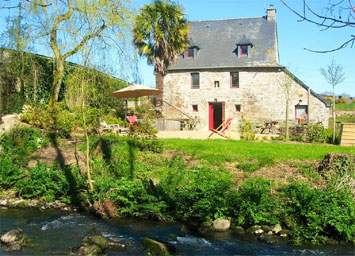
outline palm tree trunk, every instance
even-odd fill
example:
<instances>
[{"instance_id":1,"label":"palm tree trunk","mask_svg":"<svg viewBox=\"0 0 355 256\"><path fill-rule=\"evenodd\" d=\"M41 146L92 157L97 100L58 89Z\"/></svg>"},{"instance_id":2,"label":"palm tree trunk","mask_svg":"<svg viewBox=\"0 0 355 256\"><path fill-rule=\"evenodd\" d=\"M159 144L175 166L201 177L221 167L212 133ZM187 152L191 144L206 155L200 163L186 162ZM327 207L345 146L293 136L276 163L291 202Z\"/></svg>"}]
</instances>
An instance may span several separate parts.
<instances>
[{"instance_id":1,"label":"palm tree trunk","mask_svg":"<svg viewBox=\"0 0 355 256\"><path fill-rule=\"evenodd\" d=\"M156 109L158 119L163 117L163 94L159 94L161 95L157 95L157 100ZM164 91L164 76L161 72L157 72L155 73L156 83L156 88L160 90Z\"/></svg>"}]
</instances>

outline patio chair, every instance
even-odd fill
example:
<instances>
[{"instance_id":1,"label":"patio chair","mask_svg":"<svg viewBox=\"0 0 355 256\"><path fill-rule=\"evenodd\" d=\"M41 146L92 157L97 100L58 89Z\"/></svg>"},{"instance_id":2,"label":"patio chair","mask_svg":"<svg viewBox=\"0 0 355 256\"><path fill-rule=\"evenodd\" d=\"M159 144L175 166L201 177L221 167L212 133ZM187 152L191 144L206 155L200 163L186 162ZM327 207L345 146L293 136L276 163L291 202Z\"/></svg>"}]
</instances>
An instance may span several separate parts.
<instances>
[{"instance_id":1,"label":"patio chair","mask_svg":"<svg viewBox=\"0 0 355 256\"><path fill-rule=\"evenodd\" d=\"M214 133L219 135L225 138L230 138L229 136L225 134L225 131L230 127L231 121L234 119L232 118L228 118L226 122L222 122L222 124L218 127L215 129L211 129L211 133L208 138L210 138Z\"/></svg>"},{"instance_id":2,"label":"patio chair","mask_svg":"<svg viewBox=\"0 0 355 256\"><path fill-rule=\"evenodd\" d=\"M126 117L129 122L129 126L132 126L136 124L137 120L136 116L126 116Z\"/></svg>"},{"instance_id":3,"label":"patio chair","mask_svg":"<svg viewBox=\"0 0 355 256\"><path fill-rule=\"evenodd\" d=\"M112 124L110 125L105 122L106 121L101 121L103 122L100 122L101 127L100 130L100 134L102 134L104 132L109 132L111 131L115 133L116 135L119 134L127 133L128 129L129 128L122 127L118 124Z\"/></svg>"}]
</instances>

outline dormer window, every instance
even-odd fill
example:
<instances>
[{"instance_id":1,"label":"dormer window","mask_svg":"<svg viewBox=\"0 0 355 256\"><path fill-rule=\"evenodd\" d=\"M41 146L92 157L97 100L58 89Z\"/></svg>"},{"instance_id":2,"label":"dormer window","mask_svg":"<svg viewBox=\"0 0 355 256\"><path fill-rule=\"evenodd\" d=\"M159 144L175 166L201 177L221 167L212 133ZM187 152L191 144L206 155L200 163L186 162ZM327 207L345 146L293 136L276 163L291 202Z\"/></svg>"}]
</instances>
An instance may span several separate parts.
<instances>
[{"instance_id":1,"label":"dormer window","mask_svg":"<svg viewBox=\"0 0 355 256\"><path fill-rule=\"evenodd\" d=\"M248 56L248 45L240 45L240 56Z\"/></svg>"},{"instance_id":2,"label":"dormer window","mask_svg":"<svg viewBox=\"0 0 355 256\"><path fill-rule=\"evenodd\" d=\"M193 60L195 53L195 52L194 48L188 48L186 51L186 58L189 58L187 59L192 58Z\"/></svg>"},{"instance_id":3,"label":"dormer window","mask_svg":"<svg viewBox=\"0 0 355 256\"><path fill-rule=\"evenodd\" d=\"M237 46L236 53L238 57L246 57L250 56L251 53L251 49L253 46L252 42L244 35L241 39L237 44Z\"/></svg>"}]
</instances>

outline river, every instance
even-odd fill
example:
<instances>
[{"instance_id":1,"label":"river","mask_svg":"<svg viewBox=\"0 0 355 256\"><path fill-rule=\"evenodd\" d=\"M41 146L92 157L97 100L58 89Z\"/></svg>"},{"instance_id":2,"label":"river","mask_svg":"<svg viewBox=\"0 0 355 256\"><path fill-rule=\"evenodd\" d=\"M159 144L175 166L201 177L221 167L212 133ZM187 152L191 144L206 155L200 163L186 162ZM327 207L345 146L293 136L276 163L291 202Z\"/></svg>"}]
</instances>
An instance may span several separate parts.
<instances>
[{"instance_id":1,"label":"river","mask_svg":"<svg viewBox=\"0 0 355 256\"><path fill-rule=\"evenodd\" d=\"M15 209L0 209L0 232L2 235L6 231L13 228L22 228L27 237L36 244L30 247L25 247L22 252L11 253L11 255L66 255L69 251L69 247L79 245L84 236L92 234L94 231L99 232L105 237L123 243L128 247L124 252L112 252L108 251L106 255L146 255L139 241L145 237L151 237L166 241L174 245L177 249L176 255L350 255L354 256L355 252L354 245L322 246L315 247L307 246L296 247L282 241L276 245L272 245L258 241L254 238L237 236L229 233L217 233L202 237L180 233L181 224L177 223L170 224L144 220L126 219L102 220L86 214L60 212L52 210L48 210L42 211L30 209L23 210ZM0 255L9 255L9 253L4 252L0 246Z\"/></svg>"}]
</instances>

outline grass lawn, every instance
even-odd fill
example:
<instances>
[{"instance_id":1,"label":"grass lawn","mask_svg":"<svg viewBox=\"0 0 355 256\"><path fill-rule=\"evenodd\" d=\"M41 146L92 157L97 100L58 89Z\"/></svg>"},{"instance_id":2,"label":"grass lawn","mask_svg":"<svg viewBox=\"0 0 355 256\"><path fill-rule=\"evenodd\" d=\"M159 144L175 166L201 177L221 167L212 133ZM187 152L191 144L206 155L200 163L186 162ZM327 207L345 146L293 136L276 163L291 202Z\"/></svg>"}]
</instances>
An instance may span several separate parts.
<instances>
[{"instance_id":1,"label":"grass lawn","mask_svg":"<svg viewBox=\"0 0 355 256\"><path fill-rule=\"evenodd\" d=\"M250 159L255 159L263 161L268 160L282 160L297 159L320 160L328 153L332 152L343 153L350 153L355 154L355 147L344 147L320 144L288 144L273 142L269 143L265 142L237 141L231 140L200 140L178 139L164 139L164 148L176 151L185 152L191 155L193 159L202 159L212 164L217 164L225 162L244 161Z\"/></svg>"},{"instance_id":2,"label":"grass lawn","mask_svg":"<svg viewBox=\"0 0 355 256\"><path fill-rule=\"evenodd\" d=\"M355 123L355 117L353 114L352 116L348 115L343 115L345 116L340 116L336 117L336 121L338 122L345 123ZM330 128L333 127L333 118L329 118L329 126ZM340 126L339 127L340 129Z\"/></svg>"},{"instance_id":3,"label":"grass lawn","mask_svg":"<svg viewBox=\"0 0 355 256\"><path fill-rule=\"evenodd\" d=\"M343 104L337 104L335 105L336 109L336 110L345 111L355 111L355 103L347 103Z\"/></svg>"}]
</instances>

